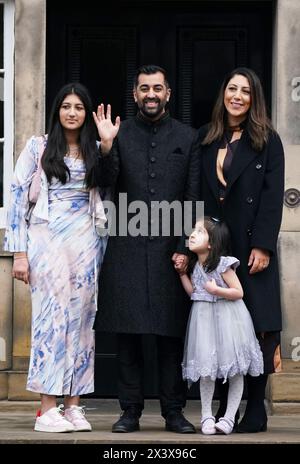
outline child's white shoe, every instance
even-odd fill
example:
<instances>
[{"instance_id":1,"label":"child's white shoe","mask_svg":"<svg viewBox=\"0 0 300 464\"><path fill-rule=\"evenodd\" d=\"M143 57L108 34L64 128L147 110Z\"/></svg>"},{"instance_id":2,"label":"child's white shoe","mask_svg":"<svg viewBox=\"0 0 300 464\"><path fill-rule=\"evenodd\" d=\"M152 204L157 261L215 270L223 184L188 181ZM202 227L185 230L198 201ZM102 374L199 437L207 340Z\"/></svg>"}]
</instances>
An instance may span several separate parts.
<instances>
[{"instance_id":1,"label":"child's white shoe","mask_svg":"<svg viewBox=\"0 0 300 464\"><path fill-rule=\"evenodd\" d=\"M226 435L231 433L233 429L234 425L234 421L233 421L230 419L225 417L221 417L217 423L215 424L215 428L220 432Z\"/></svg>"},{"instance_id":2,"label":"child's white shoe","mask_svg":"<svg viewBox=\"0 0 300 464\"><path fill-rule=\"evenodd\" d=\"M64 415L65 419L71 423L74 427L75 432L76 431L91 431L92 429L91 424L86 420L85 415L84 407L76 406L77 405L73 405L69 408L65 409L65 413Z\"/></svg>"},{"instance_id":3,"label":"child's white shoe","mask_svg":"<svg viewBox=\"0 0 300 464\"><path fill-rule=\"evenodd\" d=\"M41 415L39 410L37 415L34 429L35 431L46 432L58 433L67 432L71 432L75 430L73 425L65 419L62 413L62 409L60 405L60 407L54 407L50 409Z\"/></svg>"},{"instance_id":4,"label":"child's white shoe","mask_svg":"<svg viewBox=\"0 0 300 464\"><path fill-rule=\"evenodd\" d=\"M204 417L201 421L201 430L203 434L208 435L216 434L215 422L215 418L212 416L206 416L208 417Z\"/></svg>"}]
</instances>

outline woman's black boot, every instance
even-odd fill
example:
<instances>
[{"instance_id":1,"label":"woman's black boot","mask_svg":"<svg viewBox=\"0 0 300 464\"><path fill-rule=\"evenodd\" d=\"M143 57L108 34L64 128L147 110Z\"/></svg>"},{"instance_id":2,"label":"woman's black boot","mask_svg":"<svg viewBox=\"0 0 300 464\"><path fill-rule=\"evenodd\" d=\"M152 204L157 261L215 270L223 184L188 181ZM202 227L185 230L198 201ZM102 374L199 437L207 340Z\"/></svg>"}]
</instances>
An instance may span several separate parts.
<instances>
[{"instance_id":1,"label":"woman's black boot","mask_svg":"<svg viewBox=\"0 0 300 464\"><path fill-rule=\"evenodd\" d=\"M237 426L236 431L238 433L253 433L265 431L267 430L267 416L264 403L265 394L265 390L268 378L268 375L261 375L257 377L252 377L248 374L246 377L248 393L248 399L246 408L245 413L239 425Z\"/></svg>"}]
</instances>

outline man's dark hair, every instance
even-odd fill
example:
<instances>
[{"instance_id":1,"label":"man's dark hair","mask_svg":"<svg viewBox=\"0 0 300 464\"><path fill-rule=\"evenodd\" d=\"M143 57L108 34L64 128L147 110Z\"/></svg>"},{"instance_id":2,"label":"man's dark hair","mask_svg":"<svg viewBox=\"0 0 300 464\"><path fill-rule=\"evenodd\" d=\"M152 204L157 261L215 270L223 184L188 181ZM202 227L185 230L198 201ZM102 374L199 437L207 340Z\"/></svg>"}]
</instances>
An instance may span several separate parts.
<instances>
[{"instance_id":1,"label":"man's dark hair","mask_svg":"<svg viewBox=\"0 0 300 464\"><path fill-rule=\"evenodd\" d=\"M138 85L138 79L140 74L144 74L149 75L155 74L159 72L163 74L166 87L169 88L169 83L167 79L167 74L165 69L159 66L151 64L152 65L143 65L138 68L134 77L134 78L133 84L135 89Z\"/></svg>"}]
</instances>

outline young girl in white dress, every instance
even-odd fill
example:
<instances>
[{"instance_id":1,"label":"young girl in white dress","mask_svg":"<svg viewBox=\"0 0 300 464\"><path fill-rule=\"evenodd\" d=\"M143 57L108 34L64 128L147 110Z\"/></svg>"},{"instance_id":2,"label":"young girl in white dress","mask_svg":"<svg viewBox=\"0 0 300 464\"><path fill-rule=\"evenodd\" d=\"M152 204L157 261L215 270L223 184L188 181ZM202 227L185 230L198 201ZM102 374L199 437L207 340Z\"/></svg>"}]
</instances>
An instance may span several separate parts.
<instances>
[{"instance_id":1,"label":"young girl in white dress","mask_svg":"<svg viewBox=\"0 0 300 464\"><path fill-rule=\"evenodd\" d=\"M193 302L187 328L184 355L182 366L184 379L187 379L189 385L200 378L200 393L202 409L201 425L203 434L215 434L217 431L226 434L232 433L235 415L242 398L244 375L258 376L263 373L263 360L250 315L243 301L243 290L235 271L239 263L238 259L228 255L230 240L228 228L224 223L212 218L205 217L197 222L194 230L189 239L189 249L196 254L197 261L194 266L190 278L187 273L180 273L182 284ZM212 413L212 402L216 378L223 378L224 382L229 381L228 403L225 415L216 423ZM180 267L180 262L175 264Z\"/></svg>"}]
</instances>

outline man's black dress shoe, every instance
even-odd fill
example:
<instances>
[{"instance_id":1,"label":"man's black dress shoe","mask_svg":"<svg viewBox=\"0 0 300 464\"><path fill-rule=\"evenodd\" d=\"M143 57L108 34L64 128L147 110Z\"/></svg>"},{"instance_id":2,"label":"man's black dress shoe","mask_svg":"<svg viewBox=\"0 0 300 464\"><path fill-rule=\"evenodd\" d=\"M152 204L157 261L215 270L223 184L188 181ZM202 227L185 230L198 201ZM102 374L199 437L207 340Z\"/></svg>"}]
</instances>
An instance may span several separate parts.
<instances>
[{"instance_id":1,"label":"man's black dress shoe","mask_svg":"<svg viewBox=\"0 0 300 464\"><path fill-rule=\"evenodd\" d=\"M140 412L135 409L128 408L130 409L125 410L120 417L120 418L112 427L112 432L123 433L127 433L136 431L140 430L139 421L140 416Z\"/></svg>"},{"instance_id":2,"label":"man's black dress shoe","mask_svg":"<svg viewBox=\"0 0 300 464\"><path fill-rule=\"evenodd\" d=\"M166 417L166 425L165 427L167 431L170 431L178 433L196 433L196 430L194 426L183 416L182 412L176 411L170 411Z\"/></svg>"}]
</instances>

